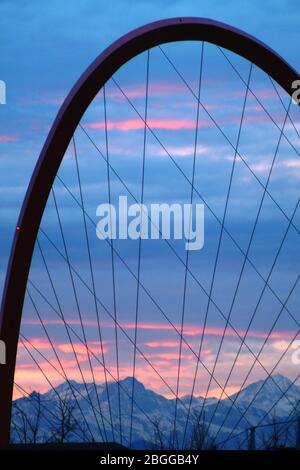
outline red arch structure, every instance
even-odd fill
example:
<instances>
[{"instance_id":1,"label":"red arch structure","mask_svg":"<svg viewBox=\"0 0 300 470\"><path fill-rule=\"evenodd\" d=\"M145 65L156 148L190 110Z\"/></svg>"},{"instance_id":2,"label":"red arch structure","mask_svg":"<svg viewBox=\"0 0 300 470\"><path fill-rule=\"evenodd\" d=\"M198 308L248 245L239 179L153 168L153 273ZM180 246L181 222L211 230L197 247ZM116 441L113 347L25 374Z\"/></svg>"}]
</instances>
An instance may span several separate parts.
<instances>
[{"instance_id":1,"label":"red arch structure","mask_svg":"<svg viewBox=\"0 0 300 470\"><path fill-rule=\"evenodd\" d=\"M165 43L177 41L206 41L230 50L249 60L268 74L289 94L293 94L292 82L299 78L299 74L273 50L255 38L235 28L212 20L200 18L174 18L151 23L137 29L120 38L99 55L78 80L63 103L45 142L27 190L16 229L7 272L0 314L0 339L6 343L6 365L0 365L0 448L5 448L9 446L13 384L19 333L26 285L36 238L49 193L63 157L73 134L82 116L95 96L112 75L124 64L143 51Z\"/></svg>"}]
</instances>

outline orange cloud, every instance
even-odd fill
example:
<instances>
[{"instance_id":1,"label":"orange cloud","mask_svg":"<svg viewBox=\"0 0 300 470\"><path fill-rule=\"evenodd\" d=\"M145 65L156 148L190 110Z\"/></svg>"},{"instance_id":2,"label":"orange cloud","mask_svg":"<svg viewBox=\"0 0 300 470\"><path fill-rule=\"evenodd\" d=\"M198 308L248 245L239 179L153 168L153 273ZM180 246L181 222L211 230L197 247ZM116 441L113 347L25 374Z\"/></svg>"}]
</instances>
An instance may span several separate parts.
<instances>
[{"instance_id":1,"label":"orange cloud","mask_svg":"<svg viewBox=\"0 0 300 470\"><path fill-rule=\"evenodd\" d=\"M60 343L62 344L57 344L58 349L66 353L73 353L73 348L74 347L76 354L85 355L87 354L87 349L84 344L80 343L73 343L73 346L69 343ZM97 342L88 342L88 350L94 353L95 354L102 353L102 350L101 345ZM107 348L103 347L103 353L105 353L109 350Z\"/></svg>"}]
</instances>

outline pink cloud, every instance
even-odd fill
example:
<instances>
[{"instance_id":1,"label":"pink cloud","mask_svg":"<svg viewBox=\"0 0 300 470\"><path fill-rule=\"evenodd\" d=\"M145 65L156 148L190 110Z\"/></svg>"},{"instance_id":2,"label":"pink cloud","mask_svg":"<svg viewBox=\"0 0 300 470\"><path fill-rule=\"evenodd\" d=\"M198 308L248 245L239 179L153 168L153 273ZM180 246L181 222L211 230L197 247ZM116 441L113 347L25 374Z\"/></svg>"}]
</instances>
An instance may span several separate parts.
<instances>
[{"instance_id":1,"label":"pink cloud","mask_svg":"<svg viewBox=\"0 0 300 470\"><path fill-rule=\"evenodd\" d=\"M161 340L163 341L150 341L145 343L145 345L149 347L154 349L157 348L178 348L179 344L179 341L167 341ZM193 346L197 346L200 344L197 342L191 343L190 341L189 345L193 347ZM187 345L185 344L182 345L183 348L187 348ZM207 344L207 341L205 340L204 339L203 344Z\"/></svg>"},{"instance_id":2,"label":"pink cloud","mask_svg":"<svg viewBox=\"0 0 300 470\"><path fill-rule=\"evenodd\" d=\"M63 343L51 341L55 350L59 350L65 353L73 353L73 348L76 354L83 355L87 355L87 349L83 343L77 342L73 342L73 347L72 347L71 343ZM30 341L19 342L19 346L20 350L25 349L25 345L29 349L35 350L34 349L46 351L48 350L52 350L52 347L49 341L43 338L34 337L27 340ZM102 348L98 341L89 341L88 344L88 350L94 354L98 354L102 352ZM106 341L102 341L104 353L108 352L108 348L103 345L109 343Z\"/></svg>"},{"instance_id":3,"label":"pink cloud","mask_svg":"<svg viewBox=\"0 0 300 470\"><path fill-rule=\"evenodd\" d=\"M178 347L178 341L149 341L151 342L146 342L145 345L151 348L169 348Z\"/></svg>"},{"instance_id":4,"label":"pink cloud","mask_svg":"<svg viewBox=\"0 0 300 470\"><path fill-rule=\"evenodd\" d=\"M176 131L177 130L186 130L195 129L195 120L189 119L149 119L146 124L152 129L160 129ZM144 129L144 122L140 119L128 119L130 120L114 121L110 120L107 124L108 130L115 130L124 131L124 132L137 130ZM85 124L84 127L94 129L105 129L105 125L104 121L98 121ZM208 120L201 120L199 124L200 128L208 127L212 127L213 123Z\"/></svg>"},{"instance_id":5,"label":"pink cloud","mask_svg":"<svg viewBox=\"0 0 300 470\"><path fill-rule=\"evenodd\" d=\"M172 131L187 130L195 130L195 119L181 118L152 118L147 121L148 127L153 130L159 129ZM137 118L135 119L113 120L109 120L107 124L108 130L116 130L124 132L140 130L144 129L144 123L142 119ZM252 109L253 113L249 114L244 117L244 124L258 124L267 123L274 125L268 116L264 113L259 113L257 108ZM228 124L240 124L240 116L231 114L226 117L218 119L218 123L221 127ZM84 128L104 130L105 128L105 121L96 121L84 124ZM198 128L214 128L215 126L214 122L208 118L203 118L199 120ZM279 114L273 114L273 120L276 122L281 122L282 118ZM188 150L190 154L190 147Z\"/></svg>"},{"instance_id":6,"label":"pink cloud","mask_svg":"<svg viewBox=\"0 0 300 470\"><path fill-rule=\"evenodd\" d=\"M138 329L147 330L170 331L176 333L172 325L159 323L138 323ZM198 336L202 334L203 330L202 325L192 324L186 324L184 327L184 335L192 337ZM287 331L275 332L273 331L270 336L270 339L289 339L294 337L295 333L294 331ZM250 330L246 336L250 338L265 339L268 335L268 331L256 330ZM205 335L212 336L221 336L223 333L223 327L207 327L205 330ZM119 322L119 325L125 330L135 329L135 323L125 322ZM64 325L63 321L58 319L59 320L45 320L44 323L48 325ZM82 325L89 327L97 327L97 322L94 320L85 320ZM224 335L228 337L237 337L236 332L229 327ZM24 320L22 324L31 325L40 325L39 320ZM102 328L114 328L114 322L101 322ZM80 320L66 320L68 325L80 325ZM245 336L246 330L236 328L236 330L241 337ZM180 332L181 325L179 324L174 324L175 328Z\"/></svg>"},{"instance_id":7,"label":"pink cloud","mask_svg":"<svg viewBox=\"0 0 300 470\"><path fill-rule=\"evenodd\" d=\"M167 324L153 324L141 323L137 326L141 329L150 330L155 330L174 331L174 329L171 325ZM203 328L196 325L184 325L184 336L197 336L202 334ZM269 339L280 338L284 338L282 339L291 338L294 336L295 332L289 331L284 332L272 332ZM207 327L205 330L205 335L212 336L219 336L223 335L223 328L219 327ZM252 330L248 332L247 337L262 339L266 338L268 336L267 332L263 331L256 330ZM225 334L226 337L238 337L234 330L228 328ZM127 329L134 329L136 324L132 323L126 323L121 326ZM240 329L236 329L241 337L245 336L246 330ZM179 332L180 330L180 325L174 325Z\"/></svg>"},{"instance_id":8,"label":"pink cloud","mask_svg":"<svg viewBox=\"0 0 300 470\"><path fill-rule=\"evenodd\" d=\"M171 361L173 360L178 361L178 352L170 353L169 352L167 353L161 352L163 353L156 352L158 353L150 354L146 354L145 356L150 360L154 358L162 359L164 360ZM182 360L193 360L194 356L191 354L186 354L182 353L181 356Z\"/></svg>"},{"instance_id":9,"label":"pink cloud","mask_svg":"<svg viewBox=\"0 0 300 470\"><path fill-rule=\"evenodd\" d=\"M0 135L0 142L15 142L19 139L18 138L14 136L4 135Z\"/></svg>"},{"instance_id":10,"label":"pink cloud","mask_svg":"<svg viewBox=\"0 0 300 470\"><path fill-rule=\"evenodd\" d=\"M18 359L15 381L29 391L33 389L43 392L49 390L49 385L35 364L21 355ZM149 360L175 391L178 371L178 352L159 352L146 355ZM146 386L167 397L174 398L174 396L146 361L138 355L136 369L136 377ZM180 378L180 396L190 393L195 370L196 358L190 353L183 352L183 360ZM242 352L236 366L236 371L226 389L227 394L234 393L241 382L241 377L245 377L254 358L247 352ZM220 384L224 384L235 357L236 351L228 351L222 353L215 376ZM288 343L282 340L274 340L260 360L268 370L274 365L274 354L277 350L280 354L284 350ZM55 386L64 381L63 376L56 371L49 363L34 353L39 360L40 365L50 382ZM81 382L82 378L76 361L61 357L61 363L69 378ZM119 371L121 379L132 375L132 357L128 355L122 355ZM196 396L205 393L209 375L200 365L196 392ZM92 379L88 362L84 354L79 354L78 359L86 381L91 383ZM288 354L287 354L279 369L286 375L292 377L296 372ZM98 384L104 382L104 376L103 367L99 364L92 366ZM118 372L113 357L107 356L106 365L112 375L116 378ZM208 349L203 350L206 366L211 370L214 358ZM208 396L220 396L221 390L213 380ZM263 378L260 370L255 371L248 383ZM61 372L60 366L52 356L48 360ZM35 337L35 345L47 346L42 341L38 342ZM108 380L113 380L110 374ZM173 342L169 345L173 347ZM14 395L17 396L17 390Z\"/></svg>"},{"instance_id":11,"label":"pink cloud","mask_svg":"<svg viewBox=\"0 0 300 470\"><path fill-rule=\"evenodd\" d=\"M46 325L55 325L59 326L60 325L64 325L64 324L63 320L55 319L44 319L43 322ZM82 325L89 327L93 327L97 326L97 322L94 320L84 320ZM41 324L39 320L31 319L33 320L24 320L22 323L26 325L39 325ZM69 325L79 325L80 327L81 323L80 320L66 318L66 323Z\"/></svg>"},{"instance_id":12,"label":"pink cloud","mask_svg":"<svg viewBox=\"0 0 300 470\"><path fill-rule=\"evenodd\" d=\"M149 96L155 97L168 96L178 96L178 94L186 94L186 89L185 85L181 83L159 82L151 82L149 89ZM122 88L127 97L131 99L138 98L145 98L145 83L138 83L123 87ZM114 99L124 99L123 93L117 89L109 89L108 94L109 98Z\"/></svg>"},{"instance_id":13,"label":"pink cloud","mask_svg":"<svg viewBox=\"0 0 300 470\"><path fill-rule=\"evenodd\" d=\"M148 95L152 97L173 96L191 96L191 93L183 82L151 82L149 88ZM136 83L133 84L122 86L122 89L129 99L140 98L145 99L145 83ZM274 99L278 100L275 90L271 88L260 88L253 90L256 96L261 99ZM107 92L108 97L111 99L124 99L124 96L118 88L110 88ZM242 88L235 90L228 90L225 95L233 98L237 98L244 97L246 91ZM221 87L225 84L220 80L213 80L215 87ZM190 83L188 84L193 88L197 90L198 82ZM249 92L249 100L255 100L255 97ZM262 107L258 104L253 106L257 107L256 111ZM196 103L196 99L188 103ZM209 83L211 86L212 80L210 77ZM223 89L221 96L224 97L224 91ZM101 93L97 96L101 97Z\"/></svg>"},{"instance_id":14,"label":"pink cloud","mask_svg":"<svg viewBox=\"0 0 300 470\"><path fill-rule=\"evenodd\" d=\"M165 360L170 361L174 360L178 362L179 353L177 352L155 352L157 353L149 354L145 354L145 355L148 359L152 359L156 358ZM184 360L194 360L195 358L193 354L191 354L181 353L181 359ZM201 356L206 356L210 354L211 354L211 350L206 349L202 349ZM178 342L177 345L177 349L179 345L179 343Z\"/></svg>"},{"instance_id":15,"label":"pink cloud","mask_svg":"<svg viewBox=\"0 0 300 470\"><path fill-rule=\"evenodd\" d=\"M47 350L51 349L51 346L48 340L43 339L45 338L40 338L32 337L34 338L30 338L30 343L24 341L25 344L27 348L31 349L35 348L39 350ZM23 343L21 342L20 341L18 347L22 349L23 347L25 350L25 347Z\"/></svg>"}]
</instances>

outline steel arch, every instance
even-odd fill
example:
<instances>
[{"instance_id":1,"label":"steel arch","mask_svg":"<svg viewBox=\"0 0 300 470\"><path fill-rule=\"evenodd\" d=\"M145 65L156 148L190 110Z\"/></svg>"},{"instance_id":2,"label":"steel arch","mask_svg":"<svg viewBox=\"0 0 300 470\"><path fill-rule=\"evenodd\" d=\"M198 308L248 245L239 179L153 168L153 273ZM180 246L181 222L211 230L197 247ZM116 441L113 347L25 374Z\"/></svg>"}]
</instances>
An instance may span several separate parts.
<instances>
[{"instance_id":1,"label":"steel arch","mask_svg":"<svg viewBox=\"0 0 300 470\"><path fill-rule=\"evenodd\" d=\"M141 52L164 43L189 40L206 41L230 50L251 61L272 77L291 96L293 92L292 82L299 78L299 74L275 52L263 43L244 32L225 24L208 19L198 18L173 18L150 23L123 36L101 53L82 75L72 89L61 107L45 142L29 184L20 214L13 241L3 294L0 316L0 339L6 343L7 364L0 366L0 450L9 446L13 383L19 332L26 286L34 246L40 223L51 188L62 159L72 136L83 114L95 96L111 76L124 64Z\"/></svg>"}]
</instances>

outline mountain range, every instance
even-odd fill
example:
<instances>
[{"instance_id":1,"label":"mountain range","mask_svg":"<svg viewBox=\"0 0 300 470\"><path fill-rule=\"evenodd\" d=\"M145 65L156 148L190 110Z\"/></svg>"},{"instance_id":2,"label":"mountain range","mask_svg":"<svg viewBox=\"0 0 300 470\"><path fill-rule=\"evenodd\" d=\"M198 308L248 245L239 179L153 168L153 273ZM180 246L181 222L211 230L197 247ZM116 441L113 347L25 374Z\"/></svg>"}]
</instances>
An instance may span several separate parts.
<instances>
[{"instance_id":1,"label":"mountain range","mask_svg":"<svg viewBox=\"0 0 300 470\"><path fill-rule=\"evenodd\" d=\"M135 448L182 448L184 442L185 448L214 446L234 449L247 446L247 430L259 423L256 433L257 446L265 445L268 440L273 439L275 430L277 443L293 445L296 429L294 421L297 416L297 404L300 399L300 387L295 385L287 378L278 374L263 380L252 383L238 392L220 401L215 398L208 398L184 396L179 400L169 399L147 388L138 380L128 377L118 382L109 382L105 384L84 384L71 380L65 382L43 394L34 391L29 395L15 400L13 404L12 433L12 441L16 443L100 441L117 442ZM131 398L134 385L134 400L133 409ZM173 425L176 408L176 426Z\"/></svg>"}]
</instances>

